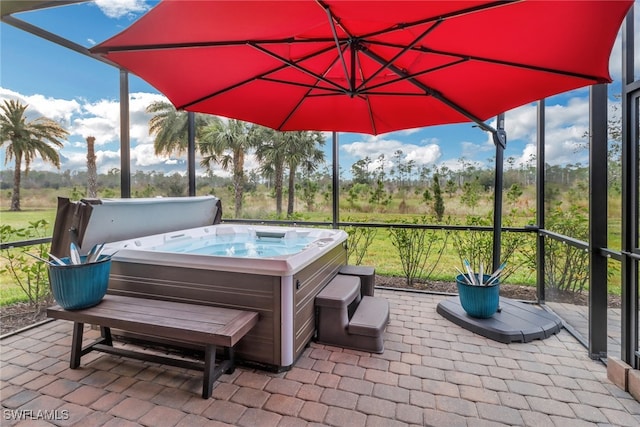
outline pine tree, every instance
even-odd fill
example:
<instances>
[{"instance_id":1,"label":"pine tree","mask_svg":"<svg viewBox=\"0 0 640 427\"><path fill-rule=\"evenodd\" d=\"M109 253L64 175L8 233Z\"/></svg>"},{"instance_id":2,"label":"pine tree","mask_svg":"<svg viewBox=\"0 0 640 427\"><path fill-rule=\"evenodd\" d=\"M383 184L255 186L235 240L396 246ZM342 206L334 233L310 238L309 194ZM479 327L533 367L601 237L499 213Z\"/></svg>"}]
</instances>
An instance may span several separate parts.
<instances>
[{"instance_id":1,"label":"pine tree","mask_svg":"<svg viewBox=\"0 0 640 427\"><path fill-rule=\"evenodd\" d=\"M87 197L92 198L97 198L97 171L95 151L95 137L91 136L86 137L87 147L87 168L88 180Z\"/></svg>"},{"instance_id":2,"label":"pine tree","mask_svg":"<svg viewBox=\"0 0 640 427\"><path fill-rule=\"evenodd\" d=\"M438 222L442 221L445 209L441 188L439 183L439 179L437 175L434 175L432 188L434 201L433 208L436 215Z\"/></svg>"}]
</instances>

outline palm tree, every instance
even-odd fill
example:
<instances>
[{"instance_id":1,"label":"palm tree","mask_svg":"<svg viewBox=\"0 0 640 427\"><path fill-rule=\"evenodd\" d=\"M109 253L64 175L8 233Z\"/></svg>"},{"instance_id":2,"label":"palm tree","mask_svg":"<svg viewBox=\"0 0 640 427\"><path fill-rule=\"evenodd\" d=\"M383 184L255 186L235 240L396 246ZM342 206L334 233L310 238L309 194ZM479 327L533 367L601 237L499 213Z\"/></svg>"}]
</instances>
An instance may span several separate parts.
<instances>
[{"instance_id":1,"label":"palm tree","mask_svg":"<svg viewBox=\"0 0 640 427\"><path fill-rule=\"evenodd\" d=\"M284 136L283 132L278 132L265 128L263 133L260 138L260 143L256 149L256 156L261 165L260 170L263 175L273 177L274 183L274 189L276 201L276 213L279 218L282 213L283 184L285 163Z\"/></svg>"},{"instance_id":2,"label":"palm tree","mask_svg":"<svg viewBox=\"0 0 640 427\"><path fill-rule=\"evenodd\" d=\"M309 173L315 171L320 163L324 162L325 158L324 153L319 147L324 146L325 140L321 133L316 131L311 132L305 131L292 131L284 133L284 145L286 161L289 171L287 216L293 216L295 193L295 177L298 167L301 166Z\"/></svg>"},{"instance_id":3,"label":"palm tree","mask_svg":"<svg viewBox=\"0 0 640 427\"><path fill-rule=\"evenodd\" d=\"M15 163L13 189L10 211L20 211L20 196L21 170L23 159L25 164L25 175L28 174L32 162L38 155L46 162L51 163L58 168L60 167L60 157L55 148L63 148L63 142L59 140L67 137L69 133L56 122L45 117L41 117L28 121L24 114L28 106L13 100L5 100L0 112L0 138L1 146L6 145L5 165L13 159Z\"/></svg>"},{"instance_id":4,"label":"palm tree","mask_svg":"<svg viewBox=\"0 0 640 427\"><path fill-rule=\"evenodd\" d=\"M164 101L155 101L146 108L146 112L154 115L149 122L149 133L155 135L154 144L155 155L161 155L182 154L187 150L188 144L188 116L187 112L181 111L177 111L171 103ZM195 114L196 140L202 128L219 121L218 117L199 114Z\"/></svg>"},{"instance_id":5,"label":"palm tree","mask_svg":"<svg viewBox=\"0 0 640 427\"><path fill-rule=\"evenodd\" d=\"M235 218L241 217L244 186L245 182L244 175L244 163L245 155L249 149L255 146L260 127L239 120L231 119L226 122L220 121L205 127L202 132L199 148L202 155L201 165L210 171L212 167L212 162L220 164L223 169L227 171L231 170L234 190L235 206Z\"/></svg>"}]
</instances>

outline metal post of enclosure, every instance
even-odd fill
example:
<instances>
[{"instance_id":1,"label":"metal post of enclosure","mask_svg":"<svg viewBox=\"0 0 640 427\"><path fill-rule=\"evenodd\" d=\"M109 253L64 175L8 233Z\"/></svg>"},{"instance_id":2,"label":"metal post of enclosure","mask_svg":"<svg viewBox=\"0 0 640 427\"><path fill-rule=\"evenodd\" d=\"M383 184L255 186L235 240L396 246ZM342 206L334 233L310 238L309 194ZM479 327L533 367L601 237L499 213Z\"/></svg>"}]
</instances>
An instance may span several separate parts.
<instances>
[{"instance_id":1,"label":"metal post of enclosure","mask_svg":"<svg viewBox=\"0 0 640 427\"><path fill-rule=\"evenodd\" d=\"M638 84L634 82L634 7L632 6L623 24L622 31L622 179L622 234L621 299L622 303L621 318L621 359L634 368L639 368L636 353L638 346L638 261L632 256L638 245L638 181L639 177L638 164L638 141L633 138L638 125L637 107L634 103L633 90Z\"/></svg>"},{"instance_id":2,"label":"metal post of enclosure","mask_svg":"<svg viewBox=\"0 0 640 427\"><path fill-rule=\"evenodd\" d=\"M120 178L121 184L121 198L131 198L131 193L130 146L130 128L129 101L129 93L128 72L124 70L120 69L120 140L121 162Z\"/></svg>"},{"instance_id":3,"label":"metal post of enclosure","mask_svg":"<svg viewBox=\"0 0 640 427\"><path fill-rule=\"evenodd\" d=\"M337 132L332 132L332 143L333 169L332 178L333 178L332 185L332 201L333 205L332 216L332 224L334 229L338 228L339 218L339 184L340 180L339 171L339 141Z\"/></svg>"},{"instance_id":4,"label":"metal post of enclosure","mask_svg":"<svg viewBox=\"0 0 640 427\"><path fill-rule=\"evenodd\" d=\"M592 359L606 358L607 352L607 259L602 253L600 249L607 247L608 160L607 154L608 150L607 86L603 84L590 86L589 149L589 285L589 318L588 322L589 338L589 354Z\"/></svg>"},{"instance_id":5,"label":"metal post of enclosure","mask_svg":"<svg viewBox=\"0 0 640 427\"><path fill-rule=\"evenodd\" d=\"M537 110L537 148L536 171L536 221L538 229L545 229L545 118L545 99L538 101ZM536 263L537 279L537 298L540 303L544 303L545 299L545 238L543 234L538 233L537 238Z\"/></svg>"},{"instance_id":6,"label":"metal post of enclosure","mask_svg":"<svg viewBox=\"0 0 640 427\"><path fill-rule=\"evenodd\" d=\"M493 217L494 221L493 256L493 271L497 270L501 264L501 239L502 217L503 184L504 180L503 172L504 164L504 151L506 147L506 134L504 130L504 113L497 115L497 122L496 131L493 133L496 150L494 192L494 213Z\"/></svg>"}]
</instances>

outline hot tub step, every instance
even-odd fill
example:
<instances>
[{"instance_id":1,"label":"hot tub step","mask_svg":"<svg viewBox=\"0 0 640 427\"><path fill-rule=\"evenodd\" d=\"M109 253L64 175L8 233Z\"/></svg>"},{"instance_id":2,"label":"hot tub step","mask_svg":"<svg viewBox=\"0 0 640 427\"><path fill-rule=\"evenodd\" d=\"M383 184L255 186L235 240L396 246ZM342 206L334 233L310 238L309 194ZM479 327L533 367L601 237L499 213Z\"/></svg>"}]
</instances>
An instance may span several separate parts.
<instances>
[{"instance_id":1,"label":"hot tub step","mask_svg":"<svg viewBox=\"0 0 640 427\"><path fill-rule=\"evenodd\" d=\"M385 328L389 320L389 302L384 298L364 296L349 323L348 330L350 334L355 334L375 337L381 335Z\"/></svg>"},{"instance_id":2,"label":"hot tub step","mask_svg":"<svg viewBox=\"0 0 640 427\"><path fill-rule=\"evenodd\" d=\"M383 333L389 319L389 302L382 298L367 296L360 297L360 278L356 276L337 274L315 298L315 304L317 308L317 340L322 343L366 351L379 353L383 352Z\"/></svg>"},{"instance_id":3,"label":"hot tub step","mask_svg":"<svg viewBox=\"0 0 640 427\"><path fill-rule=\"evenodd\" d=\"M361 284L361 288L360 290L361 296L374 296L375 278L375 267L356 265L345 265L340 268L339 273L341 275L345 275L356 276L360 278Z\"/></svg>"},{"instance_id":4,"label":"hot tub step","mask_svg":"<svg viewBox=\"0 0 640 427\"><path fill-rule=\"evenodd\" d=\"M385 328L389 321L389 304L387 300L382 298L365 296L362 299L348 325L347 332L351 338L357 340L357 348L371 352L382 353L384 350L384 346L383 337Z\"/></svg>"},{"instance_id":5,"label":"hot tub step","mask_svg":"<svg viewBox=\"0 0 640 427\"><path fill-rule=\"evenodd\" d=\"M317 306L324 307L339 308L347 306L357 299L359 303L360 291L360 279L356 276L350 276L338 274L327 284L323 290L319 292L315 298L315 302Z\"/></svg>"}]
</instances>

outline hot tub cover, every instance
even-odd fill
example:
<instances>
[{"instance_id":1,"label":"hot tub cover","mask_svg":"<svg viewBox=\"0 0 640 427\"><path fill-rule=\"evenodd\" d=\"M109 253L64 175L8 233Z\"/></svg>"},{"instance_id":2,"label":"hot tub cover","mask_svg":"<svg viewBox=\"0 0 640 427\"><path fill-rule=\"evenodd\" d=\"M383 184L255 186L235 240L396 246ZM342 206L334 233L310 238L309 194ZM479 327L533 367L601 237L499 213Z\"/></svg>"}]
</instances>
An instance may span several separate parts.
<instances>
[{"instance_id":1,"label":"hot tub cover","mask_svg":"<svg viewBox=\"0 0 640 427\"><path fill-rule=\"evenodd\" d=\"M106 243L155 234L220 223L222 212L221 201L215 196L191 197L139 198L117 199L84 199L74 202L67 198L59 197L50 253L59 257L69 256L69 245L73 240L80 248L81 253L86 254L96 243Z\"/></svg>"}]
</instances>

